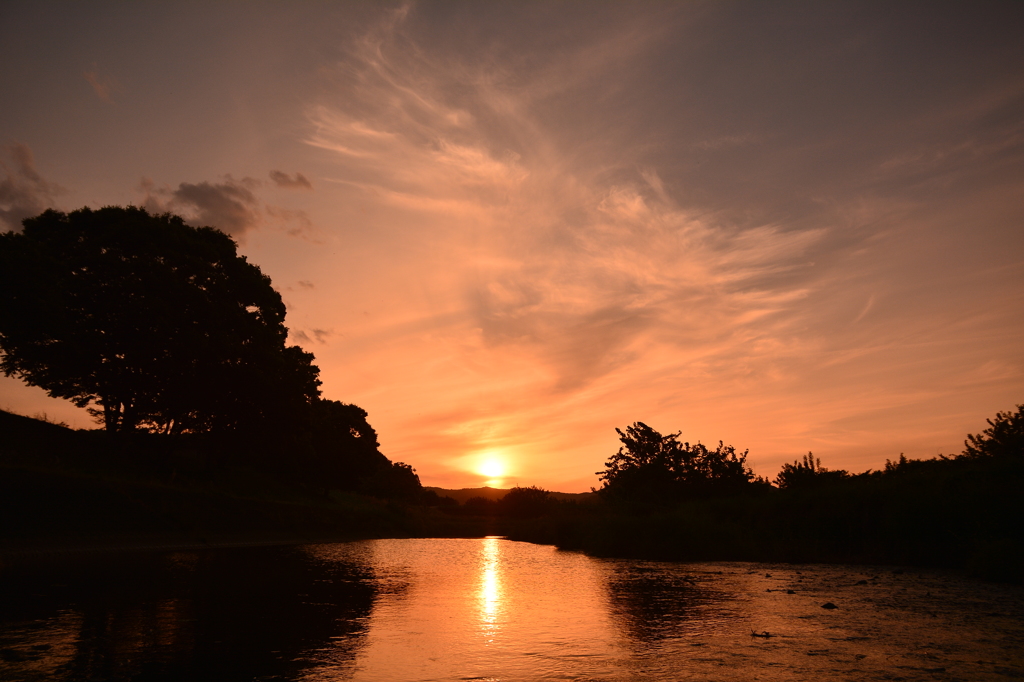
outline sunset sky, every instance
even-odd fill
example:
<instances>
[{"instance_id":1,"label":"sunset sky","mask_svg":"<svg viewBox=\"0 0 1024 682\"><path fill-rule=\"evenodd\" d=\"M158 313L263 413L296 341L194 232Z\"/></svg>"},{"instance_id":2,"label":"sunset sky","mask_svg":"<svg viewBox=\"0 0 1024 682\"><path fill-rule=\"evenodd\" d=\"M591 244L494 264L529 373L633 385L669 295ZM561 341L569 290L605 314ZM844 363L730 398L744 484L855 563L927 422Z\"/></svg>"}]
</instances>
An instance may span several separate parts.
<instances>
[{"instance_id":1,"label":"sunset sky","mask_svg":"<svg viewBox=\"0 0 1024 682\"><path fill-rule=\"evenodd\" d=\"M619 445L614 429L639 420L688 440L750 448L748 464L765 477L811 450L828 467L863 471L895 458L959 453L966 433L985 429L985 419L1024 401L1024 3L806 2L38 3L0 3L0 231L44 210L136 204L221 228L268 274L288 305L291 340L317 355L325 397L363 406L388 458L413 464L426 486L531 485L577 493L599 484L595 474ZM89 415L13 378L0 378L0 408L92 428Z\"/></svg>"}]
</instances>

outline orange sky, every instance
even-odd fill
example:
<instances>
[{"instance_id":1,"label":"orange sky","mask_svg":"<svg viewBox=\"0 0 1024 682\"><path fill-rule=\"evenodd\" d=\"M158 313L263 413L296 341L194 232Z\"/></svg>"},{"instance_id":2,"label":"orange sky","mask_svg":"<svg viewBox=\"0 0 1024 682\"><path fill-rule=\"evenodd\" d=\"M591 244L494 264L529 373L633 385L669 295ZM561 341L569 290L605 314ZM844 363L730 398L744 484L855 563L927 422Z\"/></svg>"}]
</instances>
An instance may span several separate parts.
<instances>
[{"instance_id":1,"label":"orange sky","mask_svg":"<svg viewBox=\"0 0 1024 682\"><path fill-rule=\"evenodd\" d=\"M1024 46L1019 2L938 9L926 4L570 3L334 3L174 5L4 3L1 9L0 216L5 230L43 209L135 203L229 231L286 298L293 340L316 354L326 396L366 408L387 456L413 464L425 485L468 488L490 479L476 470L487 459L505 465L494 485L533 484L564 491L586 491L618 443L614 428L640 420L690 441L725 442L746 450L755 472L772 478L782 464L813 450L825 466L864 471L895 457L952 454L997 411L1024 402ZM0 407L90 427L88 415L12 378L0 379Z\"/></svg>"}]
</instances>

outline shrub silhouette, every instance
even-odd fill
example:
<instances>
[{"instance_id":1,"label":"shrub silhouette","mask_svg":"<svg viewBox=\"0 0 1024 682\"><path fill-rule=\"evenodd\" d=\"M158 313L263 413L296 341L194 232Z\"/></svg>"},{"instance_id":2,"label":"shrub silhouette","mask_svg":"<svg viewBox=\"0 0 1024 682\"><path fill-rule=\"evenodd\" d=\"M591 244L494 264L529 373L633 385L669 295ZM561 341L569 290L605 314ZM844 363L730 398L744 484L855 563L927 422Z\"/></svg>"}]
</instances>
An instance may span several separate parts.
<instances>
[{"instance_id":1,"label":"shrub silhouette","mask_svg":"<svg viewBox=\"0 0 1024 682\"><path fill-rule=\"evenodd\" d=\"M989 428L978 434L974 435L968 434L963 455L969 457L1024 458L1024 404L1017 405L1017 412L997 412L995 419L988 419Z\"/></svg>"},{"instance_id":2,"label":"shrub silhouette","mask_svg":"<svg viewBox=\"0 0 1024 682\"><path fill-rule=\"evenodd\" d=\"M802 461L795 461L791 464L784 464L774 482L781 489L788 489L814 487L829 483L834 483L849 478L850 474L844 470L830 470L821 466L820 458L816 458L809 451Z\"/></svg>"},{"instance_id":3,"label":"shrub silhouette","mask_svg":"<svg viewBox=\"0 0 1024 682\"><path fill-rule=\"evenodd\" d=\"M670 504L687 498L717 496L743 491L755 481L753 473L746 465L746 451L739 454L733 446L726 446L720 441L716 449L711 450L699 442L693 445L679 442L680 432L664 435L642 422L636 422L624 431L616 429L623 445L606 463L606 469L597 475L604 482L600 492L605 499L648 507Z\"/></svg>"}]
</instances>

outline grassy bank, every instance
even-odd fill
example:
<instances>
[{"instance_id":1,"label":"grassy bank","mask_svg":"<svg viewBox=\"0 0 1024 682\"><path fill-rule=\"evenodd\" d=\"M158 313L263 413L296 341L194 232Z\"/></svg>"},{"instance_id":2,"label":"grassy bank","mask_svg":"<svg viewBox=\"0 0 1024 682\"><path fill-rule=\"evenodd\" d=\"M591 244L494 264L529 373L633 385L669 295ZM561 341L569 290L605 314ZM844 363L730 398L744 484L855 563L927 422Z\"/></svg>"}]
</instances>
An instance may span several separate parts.
<instances>
[{"instance_id":1,"label":"grassy bank","mask_svg":"<svg viewBox=\"0 0 1024 682\"><path fill-rule=\"evenodd\" d=\"M380 537L398 537L419 534L429 522L402 505L348 492L311 490L242 464L218 460L209 450L144 437L113 439L104 432L71 430L56 424L0 411L0 550L6 554L45 551L113 547L170 547L233 544L286 543Z\"/></svg>"}]
</instances>

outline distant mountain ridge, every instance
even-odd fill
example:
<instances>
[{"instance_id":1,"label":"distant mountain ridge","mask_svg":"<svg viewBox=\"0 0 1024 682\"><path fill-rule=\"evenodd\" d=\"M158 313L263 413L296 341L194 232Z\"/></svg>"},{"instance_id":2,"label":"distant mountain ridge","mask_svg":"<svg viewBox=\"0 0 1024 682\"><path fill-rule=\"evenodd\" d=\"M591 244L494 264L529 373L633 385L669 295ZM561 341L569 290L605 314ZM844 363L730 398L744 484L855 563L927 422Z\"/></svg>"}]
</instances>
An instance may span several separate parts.
<instances>
[{"instance_id":1,"label":"distant mountain ridge","mask_svg":"<svg viewBox=\"0 0 1024 682\"><path fill-rule=\"evenodd\" d=\"M504 497L510 489L504 489L487 487L454 489L447 489L438 487L424 486L425 490L433 491L442 497L446 496L456 500L459 504L463 504L468 500L475 497L483 497L489 500L498 500ZM568 493L549 491L551 497L560 501L567 501L588 502L596 499L596 493L591 492L583 493Z\"/></svg>"}]
</instances>

